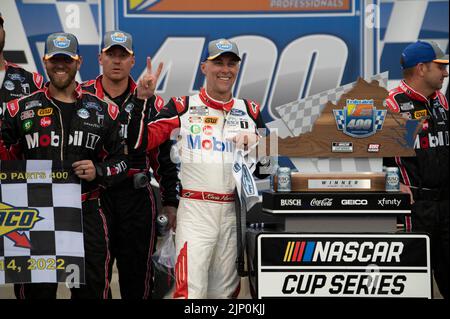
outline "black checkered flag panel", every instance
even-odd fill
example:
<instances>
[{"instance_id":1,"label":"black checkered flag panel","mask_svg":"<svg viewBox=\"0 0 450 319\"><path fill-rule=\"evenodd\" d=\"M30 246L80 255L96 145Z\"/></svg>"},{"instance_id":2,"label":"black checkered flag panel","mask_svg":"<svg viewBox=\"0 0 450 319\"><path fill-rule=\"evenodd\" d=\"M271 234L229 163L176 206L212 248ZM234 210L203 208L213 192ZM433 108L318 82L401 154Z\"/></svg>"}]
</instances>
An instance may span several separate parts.
<instances>
[{"instance_id":1,"label":"black checkered flag panel","mask_svg":"<svg viewBox=\"0 0 450 319\"><path fill-rule=\"evenodd\" d=\"M60 162L55 162L48 160L30 160L26 161L0 161L0 284L9 283L50 282L64 282L69 274L68 269L75 270L79 273L79 282L84 283L84 248L82 222L81 187L79 179L75 176L70 166Z\"/></svg>"}]
</instances>

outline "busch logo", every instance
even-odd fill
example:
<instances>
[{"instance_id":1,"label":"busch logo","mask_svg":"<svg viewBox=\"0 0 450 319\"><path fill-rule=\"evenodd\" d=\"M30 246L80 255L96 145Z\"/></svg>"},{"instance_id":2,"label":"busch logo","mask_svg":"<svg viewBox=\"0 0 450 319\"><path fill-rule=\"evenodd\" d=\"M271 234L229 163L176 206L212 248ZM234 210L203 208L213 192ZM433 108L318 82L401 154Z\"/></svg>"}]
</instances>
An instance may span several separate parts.
<instances>
[{"instance_id":1,"label":"busch logo","mask_svg":"<svg viewBox=\"0 0 450 319\"><path fill-rule=\"evenodd\" d=\"M327 207L332 206L333 199L332 198L328 198L320 199L313 198L310 203L311 208L312 207L316 206L320 207L329 206Z\"/></svg>"},{"instance_id":2,"label":"busch logo","mask_svg":"<svg viewBox=\"0 0 450 319\"><path fill-rule=\"evenodd\" d=\"M280 205L281 207L288 206L301 206L301 199L281 199L280 201Z\"/></svg>"}]
</instances>

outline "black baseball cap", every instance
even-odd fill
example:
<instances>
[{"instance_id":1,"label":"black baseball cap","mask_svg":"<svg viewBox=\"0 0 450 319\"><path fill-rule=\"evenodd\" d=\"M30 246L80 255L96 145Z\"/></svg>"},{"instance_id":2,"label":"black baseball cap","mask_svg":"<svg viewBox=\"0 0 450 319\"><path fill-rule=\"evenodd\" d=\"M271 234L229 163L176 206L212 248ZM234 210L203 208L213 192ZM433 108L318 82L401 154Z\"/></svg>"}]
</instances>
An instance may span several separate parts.
<instances>
[{"instance_id":1,"label":"black baseball cap","mask_svg":"<svg viewBox=\"0 0 450 319\"><path fill-rule=\"evenodd\" d=\"M3 28L4 20L2 16L1 11L0 14L0 24Z\"/></svg>"}]
</instances>

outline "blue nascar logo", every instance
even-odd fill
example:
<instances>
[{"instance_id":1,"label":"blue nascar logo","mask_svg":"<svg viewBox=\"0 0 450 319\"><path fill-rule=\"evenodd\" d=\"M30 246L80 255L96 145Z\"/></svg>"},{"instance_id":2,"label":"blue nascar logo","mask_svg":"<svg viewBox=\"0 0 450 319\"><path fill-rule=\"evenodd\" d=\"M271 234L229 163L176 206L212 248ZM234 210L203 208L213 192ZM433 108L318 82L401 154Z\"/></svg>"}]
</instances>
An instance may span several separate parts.
<instances>
[{"instance_id":1,"label":"blue nascar logo","mask_svg":"<svg viewBox=\"0 0 450 319\"><path fill-rule=\"evenodd\" d=\"M375 134L379 130L381 130L386 116L387 110L378 110L375 108L373 100L356 100L347 99L345 107L341 110L333 110L334 115L338 130L342 130L344 134L357 138L364 138Z\"/></svg>"}]
</instances>

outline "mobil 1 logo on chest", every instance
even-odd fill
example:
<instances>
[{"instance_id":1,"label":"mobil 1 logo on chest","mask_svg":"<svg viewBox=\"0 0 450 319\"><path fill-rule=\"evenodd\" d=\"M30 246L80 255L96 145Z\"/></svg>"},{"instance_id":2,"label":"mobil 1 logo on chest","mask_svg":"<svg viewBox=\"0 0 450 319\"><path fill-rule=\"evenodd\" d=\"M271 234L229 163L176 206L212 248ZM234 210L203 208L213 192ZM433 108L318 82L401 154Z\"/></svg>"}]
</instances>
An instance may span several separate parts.
<instances>
[{"instance_id":1,"label":"mobil 1 logo on chest","mask_svg":"<svg viewBox=\"0 0 450 319\"><path fill-rule=\"evenodd\" d=\"M431 298L431 279L429 245L429 236L420 234L261 234L258 238L257 252L258 256L257 289L259 298L272 297L372 297L397 298Z\"/></svg>"}]
</instances>

